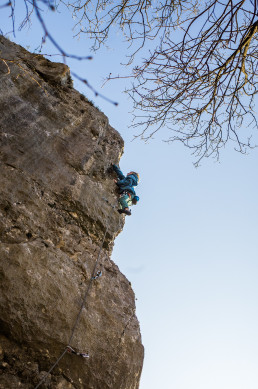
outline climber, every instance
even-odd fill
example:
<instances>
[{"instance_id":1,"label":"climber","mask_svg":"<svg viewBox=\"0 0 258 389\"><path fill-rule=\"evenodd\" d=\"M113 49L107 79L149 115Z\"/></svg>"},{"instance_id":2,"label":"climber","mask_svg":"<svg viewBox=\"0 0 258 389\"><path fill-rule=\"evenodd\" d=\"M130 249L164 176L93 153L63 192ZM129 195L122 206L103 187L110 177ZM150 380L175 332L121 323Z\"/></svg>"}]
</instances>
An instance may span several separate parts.
<instances>
[{"instance_id":1,"label":"climber","mask_svg":"<svg viewBox=\"0 0 258 389\"><path fill-rule=\"evenodd\" d=\"M132 205L136 205L139 200L139 198L136 194L133 186L137 186L139 181L139 174L135 172L132 171L128 173L126 177L123 174L117 165L113 164L112 166L114 171L115 171L119 179L120 180L115 180L116 184L118 187L120 196L119 201L120 209L119 207L118 211L120 214L124 213L129 216L130 214L131 216L131 212L128 207Z\"/></svg>"}]
</instances>

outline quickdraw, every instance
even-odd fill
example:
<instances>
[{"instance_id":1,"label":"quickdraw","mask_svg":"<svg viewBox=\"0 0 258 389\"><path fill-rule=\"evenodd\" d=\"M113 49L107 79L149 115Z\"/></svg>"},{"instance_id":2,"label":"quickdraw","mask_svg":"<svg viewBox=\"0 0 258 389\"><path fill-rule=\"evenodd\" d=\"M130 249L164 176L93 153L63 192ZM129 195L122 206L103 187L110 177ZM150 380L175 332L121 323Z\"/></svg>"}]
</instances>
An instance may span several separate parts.
<instances>
[{"instance_id":1,"label":"quickdraw","mask_svg":"<svg viewBox=\"0 0 258 389\"><path fill-rule=\"evenodd\" d=\"M80 356L84 358L88 358L90 357L89 354L81 352L76 352L72 347L68 345L66 348L68 352L74 354L78 356Z\"/></svg>"},{"instance_id":2,"label":"quickdraw","mask_svg":"<svg viewBox=\"0 0 258 389\"><path fill-rule=\"evenodd\" d=\"M99 270L96 274L96 275L91 278L92 280L96 280L98 278L102 276L102 271Z\"/></svg>"}]
</instances>

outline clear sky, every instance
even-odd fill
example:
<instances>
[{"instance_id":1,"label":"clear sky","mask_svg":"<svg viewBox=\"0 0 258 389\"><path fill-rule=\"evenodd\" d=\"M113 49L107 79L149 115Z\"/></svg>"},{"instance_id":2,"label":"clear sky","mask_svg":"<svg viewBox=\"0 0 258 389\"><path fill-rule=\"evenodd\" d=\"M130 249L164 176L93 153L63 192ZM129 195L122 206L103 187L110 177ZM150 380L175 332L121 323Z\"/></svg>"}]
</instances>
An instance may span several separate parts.
<instances>
[{"instance_id":1,"label":"clear sky","mask_svg":"<svg viewBox=\"0 0 258 389\"><path fill-rule=\"evenodd\" d=\"M140 196L140 203L132 209L132 216L126 218L126 224L123 231L117 239L112 258L131 282L137 298L137 315L140 321L143 343L145 347L145 359L140 389L257 389L258 385L258 274L257 179L258 149L246 156L240 155L230 147L222 151L220 163L205 159L197 170L193 165L193 158L187 149L180 145L162 143L162 133L147 144L139 140L131 141L135 132L127 128L132 122L130 101L123 92L126 81L115 81L101 88L104 78L111 72L115 74L121 71L120 63L125 61L126 47L122 45L122 37L114 34L113 40L109 44L111 48L96 53L92 61L81 62L67 61L73 70L87 79L99 91L120 104L116 107L93 95L91 91L78 81L74 81L74 86L92 100L108 117L111 125L120 132L125 140L125 152L119 165L125 173L132 170L139 172L141 181L136 193ZM69 52L79 54L90 54L86 40L72 40L71 21L66 14L53 15L49 13L45 19L49 28L57 40ZM17 33L15 40L10 33L10 38L33 51L40 42L40 27L34 24L30 30ZM10 30L10 21L6 13L1 24L4 31ZM57 52L50 45L46 45L43 52ZM59 56L51 59L58 61Z\"/></svg>"}]
</instances>

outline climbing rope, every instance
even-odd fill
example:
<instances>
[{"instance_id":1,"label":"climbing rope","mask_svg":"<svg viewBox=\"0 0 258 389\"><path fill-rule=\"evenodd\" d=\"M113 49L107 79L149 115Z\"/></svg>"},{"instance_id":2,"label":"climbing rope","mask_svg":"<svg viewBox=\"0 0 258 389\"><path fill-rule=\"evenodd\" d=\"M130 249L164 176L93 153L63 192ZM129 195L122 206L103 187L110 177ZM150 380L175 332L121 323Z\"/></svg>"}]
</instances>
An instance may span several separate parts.
<instances>
[{"instance_id":1,"label":"climbing rope","mask_svg":"<svg viewBox=\"0 0 258 389\"><path fill-rule=\"evenodd\" d=\"M96 272L97 267L104 244L108 229L109 225L109 220L112 212L115 206L110 203L105 197L101 198L110 205L112 209L111 209L107 219L108 221L100 248L95 263L89 283L87 288L84 294L81 306L73 327L71 333L68 343L65 349L48 371L34 389L38 389L52 371L64 356L67 352L72 353L85 358L89 358L89 355L85 353L77 352L73 349L70 345L74 336L74 334L78 324L84 307L93 281L102 276L102 272L100 270Z\"/></svg>"}]
</instances>

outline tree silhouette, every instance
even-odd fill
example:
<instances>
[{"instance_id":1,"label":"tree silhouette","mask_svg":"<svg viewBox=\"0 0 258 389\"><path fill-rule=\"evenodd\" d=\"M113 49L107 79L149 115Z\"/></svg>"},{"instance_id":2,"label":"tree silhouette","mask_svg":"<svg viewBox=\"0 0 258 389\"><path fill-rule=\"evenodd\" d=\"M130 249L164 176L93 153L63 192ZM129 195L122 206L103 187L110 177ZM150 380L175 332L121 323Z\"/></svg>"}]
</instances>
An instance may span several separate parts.
<instances>
[{"instance_id":1,"label":"tree silhouette","mask_svg":"<svg viewBox=\"0 0 258 389\"><path fill-rule=\"evenodd\" d=\"M92 49L97 50L112 40L111 36L114 26L121 31L129 44L127 61L128 71L125 77L132 79L132 87L127 90L134 103L134 127L140 127L139 136L146 140L150 138L164 126L172 131L167 141L178 141L191 148L196 157L196 165L205 156L213 155L219 157L220 150L229 140L233 141L236 149L243 153L254 145L251 136L257 128L257 121L254 109L257 90L257 70L258 48L257 42L258 22L257 0L194 0L190 1L170 0L61 0L56 4L49 0L23 0L26 7L26 13L22 26L29 22L34 11L43 28L43 41L49 38L64 57L69 56L48 32L40 8L40 3L52 9L61 5L68 7L75 22L74 31L75 36L82 35L92 39ZM138 60L138 54L146 45L149 50L144 60ZM4 6L10 6L13 20L15 13L15 1L10 1ZM118 74L107 79L119 78Z\"/></svg>"}]
</instances>

